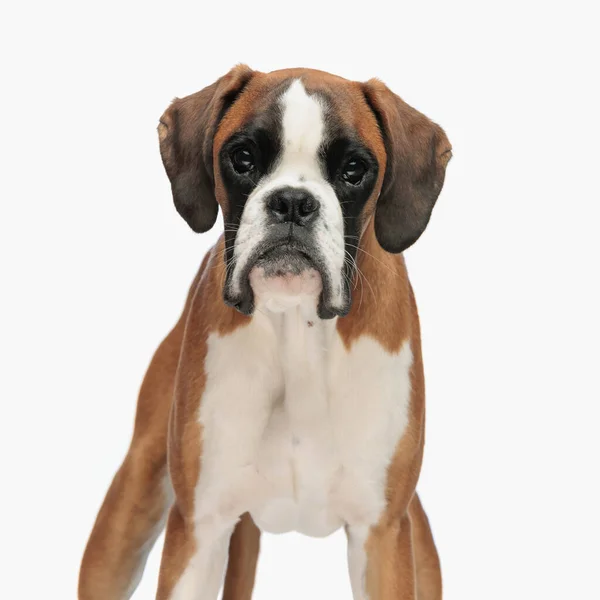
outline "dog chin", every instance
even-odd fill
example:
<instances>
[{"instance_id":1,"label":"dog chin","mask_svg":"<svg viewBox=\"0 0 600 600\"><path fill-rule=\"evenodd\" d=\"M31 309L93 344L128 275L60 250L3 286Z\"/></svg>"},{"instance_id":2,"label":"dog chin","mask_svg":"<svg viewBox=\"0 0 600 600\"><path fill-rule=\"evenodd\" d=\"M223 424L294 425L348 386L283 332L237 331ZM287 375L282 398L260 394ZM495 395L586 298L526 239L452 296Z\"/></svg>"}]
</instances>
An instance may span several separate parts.
<instances>
[{"instance_id":1,"label":"dog chin","mask_svg":"<svg viewBox=\"0 0 600 600\"><path fill-rule=\"evenodd\" d=\"M316 309L323 287L322 279L320 273L312 266L299 264L297 261L287 262L283 259L265 263L259 263L250 271L249 278L257 306L263 307L272 312L282 312L303 304L313 305Z\"/></svg>"}]
</instances>

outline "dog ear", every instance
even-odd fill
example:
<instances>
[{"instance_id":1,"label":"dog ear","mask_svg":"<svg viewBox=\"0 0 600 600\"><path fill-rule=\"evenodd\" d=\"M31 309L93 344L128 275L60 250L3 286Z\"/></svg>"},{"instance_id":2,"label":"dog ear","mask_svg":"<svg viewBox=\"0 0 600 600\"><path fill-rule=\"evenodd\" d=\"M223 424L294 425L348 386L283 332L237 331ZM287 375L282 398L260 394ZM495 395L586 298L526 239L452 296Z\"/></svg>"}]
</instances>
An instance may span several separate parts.
<instances>
[{"instance_id":1,"label":"dog ear","mask_svg":"<svg viewBox=\"0 0 600 600\"><path fill-rule=\"evenodd\" d=\"M408 105L379 80L373 79L364 84L363 90L368 103L378 119L387 154L387 163L383 182L375 213L375 232L380 245L388 252L399 253L411 246L422 234L428 223L434 206L443 184L446 166L451 157L451 146L443 130L425 116Z\"/></svg>"},{"instance_id":2,"label":"dog ear","mask_svg":"<svg viewBox=\"0 0 600 600\"><path fill-rule=\"evenodd\" d=\"M175 99L160 119L158 129L161 155L164 166L171 183L173 198L176 209L194 231L200 233L208 230L214 225L218 212L218 206L214 190L213 155L213 139L218 126L227 109L232 105L254 73L250 68L244 65L238 65L211 85L196 93L181 99Z\"/></svg>"}]
</instances>

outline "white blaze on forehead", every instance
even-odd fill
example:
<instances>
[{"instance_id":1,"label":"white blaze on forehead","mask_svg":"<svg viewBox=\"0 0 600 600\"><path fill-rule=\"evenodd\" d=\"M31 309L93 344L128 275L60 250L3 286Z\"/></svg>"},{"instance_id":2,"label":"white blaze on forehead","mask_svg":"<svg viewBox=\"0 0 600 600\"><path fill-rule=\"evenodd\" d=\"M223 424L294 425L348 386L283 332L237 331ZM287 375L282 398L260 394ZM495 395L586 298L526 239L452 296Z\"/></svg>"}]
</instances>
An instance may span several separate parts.
<instances>
[{"instance_id":1,"label":"white blaze on forehead","mask_svg":"<svg viewBox=\"0 0 600 600\"><path fill-rule=\"evenodd\" d=\"M319 99L315 96L308 95L301 81L295 80L282 97L281 102L283 109L282 127L283 149L283 158L276 173L294 166L301 168L305 166L311 169L311 175L315 175L314 170L320 173L318 158L318 152L323 140L324 129L323 108Z\"/></svg>"}]
</instances>

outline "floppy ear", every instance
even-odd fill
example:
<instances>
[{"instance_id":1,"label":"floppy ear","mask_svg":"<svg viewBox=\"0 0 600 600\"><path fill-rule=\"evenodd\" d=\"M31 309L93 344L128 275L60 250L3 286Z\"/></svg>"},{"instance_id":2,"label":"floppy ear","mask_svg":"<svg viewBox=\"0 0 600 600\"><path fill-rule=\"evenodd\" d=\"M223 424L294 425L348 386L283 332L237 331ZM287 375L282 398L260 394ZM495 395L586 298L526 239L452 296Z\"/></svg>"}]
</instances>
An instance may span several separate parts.
<instances>
[{"instance_id":1,"label":"floppy ear","mask_svg":"<svg viewBox=\"0 0 600 600\"><path fill-rule=\"evenodd\" d=\"M377 203L375 215L375 232L380 245L388 252L399 253L411 246L422 234L428 223L432 210L443 185L446 165L451 157L451 146L443 130L429 119L408 105L377 79L373 79L364 84L363 88L366 99L378 119L386 149L387 163L381 192Z\"/></svg>"},{"instance_id":2,"label":"floppy ear","mask_svg":"<svg viewBox=\"0 0 600 600\"><path fill-rule=\"evenodd\" d=\"M238 65L214 83L201 91L181 99L175 99L162 116L158 128L161 157L171 184L174 203L177 210L195 232L205 232L214 225L218 212L218 206L214 190L213 155L213 139L219 123L227 110L236 99L252 76L253 71L245 65Z\"/></svg>"}]
</instances>

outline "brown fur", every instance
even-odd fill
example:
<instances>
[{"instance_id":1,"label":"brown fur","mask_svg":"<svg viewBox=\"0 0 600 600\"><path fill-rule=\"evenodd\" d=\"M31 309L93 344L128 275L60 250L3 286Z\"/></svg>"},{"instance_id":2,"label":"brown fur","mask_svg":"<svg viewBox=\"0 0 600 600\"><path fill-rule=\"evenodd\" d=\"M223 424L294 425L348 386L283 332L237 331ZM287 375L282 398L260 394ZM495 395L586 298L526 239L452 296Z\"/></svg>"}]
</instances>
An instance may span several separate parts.
<instances>
[{"instance_id":1,"label":"brown fur","mask_svg":"<svg viewBox=\"0 0 600 600\"><path fill-rule=\"evenodd\" d=\"M115 600L123 598L141 558L169 504L162 486L168 469L176 498L169 515L157 599L167 600L195 550L192 524L194 491L201 471L202 433L198 418L199 404L205 385L204 361L207 353L207 336L212 330L224 334L246 325L251 319L226 306L222 299L224 237L206 257L193 284L180 321L157 350L140 391L134 435L128 455L109 489L89 540L80 570L79 600ZM192 110L180 124L188 138L201 128L213 130L212 149L215 198L227 214L227 199L216 158L223 142L255 112L261 110L269 93L287 78L301 76L307 89L323 89L334 102L337 115L356 129L378 159L380 166L379 179L363 213L363 231L356 259L359 271L355 278L354 301L349 315L337 321L337 329L347 347L366 334L379 341L389 352L396 353L407 338L413 347L412 386L409 426L397 448L387 475L387 509L367 540L368 569L366 582L371 600L407 599L438 600L442 597L439 562L425 513L414 491L420 471L424 436L424 386L418 315L403 256L386 253L376 239L373 214L384 179L387 156L379 125L365 98L364 85L318 71L295 69L263 74L241 66L216 83L233 93L241 85L246 85L218 128ZM248 514L243 516L231 537L224 600L247 600L251 596L261 535ZM159 132L167 170L177 171L176 159L167 146L175 111L181 118L182 107L206 101L207 90L178 102L164 114Z\"/></svg>"},{"instance_id":2,"label":"brown fur","mask_svg":"<svg viewBox=\"0 0 600 600\"><path fill-rule=\"evenodd\" d=\"M241 518L231 538L229 548L229 558L225 580L222 600L250 600L254 584L256 569L260 546L260 531L247 512Z\"/></svg>"}]
</instances>

